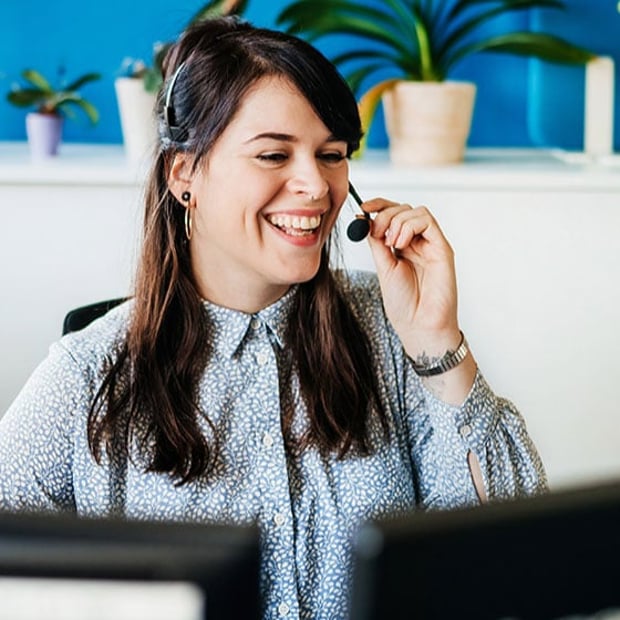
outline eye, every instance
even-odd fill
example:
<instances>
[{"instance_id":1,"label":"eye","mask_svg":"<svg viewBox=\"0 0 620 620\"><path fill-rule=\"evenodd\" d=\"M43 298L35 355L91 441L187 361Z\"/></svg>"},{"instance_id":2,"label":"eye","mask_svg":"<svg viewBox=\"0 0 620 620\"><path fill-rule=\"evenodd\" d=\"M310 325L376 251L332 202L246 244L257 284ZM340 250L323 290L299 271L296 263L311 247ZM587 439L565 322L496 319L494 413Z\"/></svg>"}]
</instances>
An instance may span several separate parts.
<instances>
[{"instance_id":1,"label":"eye","mask_svg":"<svg viewBox=\"0 0 620 620\"><path fill-rule=\"evenodd\" d=\"M319 159L327 163L334 164L340 162L346 158L346 155L340 152L326 152L318 155Z\"/></svg>"},{"instance_id":2,"label":"eye","mask_svg":"<svg viewBox=\"0 0 620 620\"><path fill-rule=\"evenodd\" d=\"M261 161L273 163L279 163L283 162L288 158L287 154L280 152L270 152L268 153L262 153L257 156L257 159Z\"/></svg>"}]
</instances>

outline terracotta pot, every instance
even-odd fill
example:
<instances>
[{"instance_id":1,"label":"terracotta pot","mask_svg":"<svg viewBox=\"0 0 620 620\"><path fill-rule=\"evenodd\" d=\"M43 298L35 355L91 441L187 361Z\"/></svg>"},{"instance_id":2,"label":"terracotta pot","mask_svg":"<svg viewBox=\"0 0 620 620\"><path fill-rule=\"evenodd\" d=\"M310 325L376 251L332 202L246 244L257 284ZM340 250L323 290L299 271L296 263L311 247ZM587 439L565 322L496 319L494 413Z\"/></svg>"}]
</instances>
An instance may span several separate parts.
<instances>
[{"instance_id":1,"label":"terracotta pot","mask_svg":"<svg viewBox=\"0 0 620 620\"><path fill-rule=\"evenodd\" d=\"M58 155L58 150L62 137L63 117L59 115L32 112L27 114L26 119L26 131L31 155L33 159L44 159Z\"/></svg>"},{"instance_id":2,"label":"terracotta pot","mask_svg":"<svg viewBox=\"0 0 620 620\"><path fill-rule=\"evenodd\" d=\"M154 146L157 134L154 113L156 94L147 92L144 88L142 79L124 77L115 79L115 87L125 150L128 158L134 161L140 161L149 156Z\"/></svg>"},{"instance_id":3,"label":"terracotta pot","mask_svg":"<svg viewBox=\"0 0 620 620\"><path fill-rule=\"evenodd\" d=\"M474 83L449 81L443 82L427 82L401 81L383 95L383 102L386 126L389 142L390 158L394 163L416 165L436 165L456 163L462 161L470 130L476 91L476 87Z\"/></svg>"}]
</instances>

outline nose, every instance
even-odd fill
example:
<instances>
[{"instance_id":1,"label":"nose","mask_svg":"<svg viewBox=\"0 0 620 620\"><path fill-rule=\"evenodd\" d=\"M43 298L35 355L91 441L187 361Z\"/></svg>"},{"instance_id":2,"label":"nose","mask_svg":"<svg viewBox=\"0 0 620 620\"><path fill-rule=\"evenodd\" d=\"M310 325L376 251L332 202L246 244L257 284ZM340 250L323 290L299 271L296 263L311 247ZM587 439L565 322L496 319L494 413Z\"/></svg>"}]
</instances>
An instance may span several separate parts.
<instances>
[{"instance_id":1,"label":"nose","mask_svg":"<svg viewBox=\"0 0 620 620\"><path fill-rule=\"evenodd\" d=\"M288 183L289 190L296 195L302 197L311 202L315 202L326 196L329 191L329 185L320 167L314 158L311 160L305 160L297 164L294 168L290 179Z\"/></svg>"}]
</instances>

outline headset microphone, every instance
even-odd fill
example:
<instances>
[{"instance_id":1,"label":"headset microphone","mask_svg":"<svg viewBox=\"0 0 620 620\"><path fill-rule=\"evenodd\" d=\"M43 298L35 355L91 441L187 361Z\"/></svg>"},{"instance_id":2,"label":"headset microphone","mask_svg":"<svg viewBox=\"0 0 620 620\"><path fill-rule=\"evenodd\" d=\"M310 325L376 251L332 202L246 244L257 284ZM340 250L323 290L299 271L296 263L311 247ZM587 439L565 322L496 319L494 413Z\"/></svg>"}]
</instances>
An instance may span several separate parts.
<instances>
[{"instance_id":1,"label":"headset microphone","mask_svg":"<svg viewBox=\"0 0 620 620\"><path fill-rule=\"evenodd\" d=\"M355 219L347 226L347 236L351 241L358 242L366 238L370 231L370 216L367 212L363 212L363 215L356 215ZM349 192L359 206L363 203L363 201L353 186L349 181Z\"/></svg>"}]
</instances>

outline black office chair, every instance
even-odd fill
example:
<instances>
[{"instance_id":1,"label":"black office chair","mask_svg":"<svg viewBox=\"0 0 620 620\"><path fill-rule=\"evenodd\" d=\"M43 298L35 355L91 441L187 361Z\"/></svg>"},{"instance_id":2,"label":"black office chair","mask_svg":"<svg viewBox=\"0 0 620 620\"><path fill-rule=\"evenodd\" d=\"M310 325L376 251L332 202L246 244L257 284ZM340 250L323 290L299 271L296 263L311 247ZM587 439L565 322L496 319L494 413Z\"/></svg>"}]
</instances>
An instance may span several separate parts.
<instances>
[{"instance_id":1,"label":"black office chair","mask_svg":"<svg viewBox=\"0 0 620 620\"><path fill-rule=\"evenodd\" d=\"M85 327L97 318L103 315L111 309L126 300L128 298L122 297L98 302L76 308L68 312L64 319L62 330L63 335L72 332L77 331Z\"/></svg>"}]
</instances>

